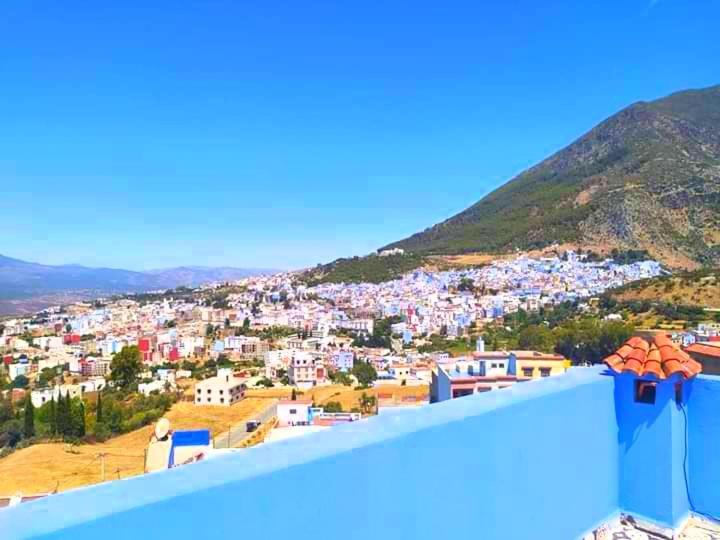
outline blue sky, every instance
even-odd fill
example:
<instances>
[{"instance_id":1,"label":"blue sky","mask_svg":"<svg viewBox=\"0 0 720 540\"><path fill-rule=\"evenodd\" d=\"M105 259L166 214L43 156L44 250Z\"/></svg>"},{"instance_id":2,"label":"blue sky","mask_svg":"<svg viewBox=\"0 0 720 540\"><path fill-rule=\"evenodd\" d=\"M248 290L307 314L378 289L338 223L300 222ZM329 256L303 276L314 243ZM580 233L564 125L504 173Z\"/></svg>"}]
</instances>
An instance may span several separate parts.
<instances>
[{"instance_id":1,"label":"blue sky","mask_svg":"<svg viewBox=\"0 0 720 540\"><path fill-rule=\"evenodd\" d=\"M188 264L294 268L368 252L438 222L467 207L512 176L574 140L598 122L634 101L651 99L682 89L720 84L720 0L518 1L514 2L432 1L134 1L111 2L4 0L0 14L0 254L48 263L73 263L141 269Z\"/></svg>"}]
</instances>

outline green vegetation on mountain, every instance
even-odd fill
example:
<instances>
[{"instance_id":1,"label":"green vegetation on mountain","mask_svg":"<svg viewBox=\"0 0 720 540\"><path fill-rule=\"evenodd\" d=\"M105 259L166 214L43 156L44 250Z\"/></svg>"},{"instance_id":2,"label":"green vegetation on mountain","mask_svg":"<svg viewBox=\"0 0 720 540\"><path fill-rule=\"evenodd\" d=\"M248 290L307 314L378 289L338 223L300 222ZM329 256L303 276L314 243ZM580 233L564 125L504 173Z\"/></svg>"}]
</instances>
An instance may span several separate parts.
<instances>
[{"instance_id":1,"label":"green vegetation on mountain","mask_svg":"<svg viewBox=\"0 0 720 540\"><path fill-rule=\"evenodd\" d=\"M318 266L304 273L300 279L311 286L323 283L358 283L363 282L378 283L398 278L404 274L423 266L426 261L424 257L416 254L399 254L385 256L373 255L340 259L328 264Z\"/></svg>"},{"instance_id":2,"label":"green vegetation on mountain","mask_svg":"<svg viewBox=\"0 0 720 540\"><path fill-rule=\"evenodd\" d=\"M720 309L720 270L716 269L705 268L696 271L682 272L664 276L636 281L607 292L607 296L618 302L647 302Z\"/></svg>"},{"instance_id":3,"label":"green vegetation on mountain","mask_svg":"<svg viewBox=\"0 0 720 540\"><path fill-rule=\"evenodd\" d=\"M543 248L556 243L598 246L608 249L647 251L651 256L673 267L694 267L720 263L720 85L706 89L680 92L656 101L636 103L609 118L569 146L497 189L463 212L435 226L389 246L425 255L505 252L517 249Z\"/></svg>"}]
</instances>

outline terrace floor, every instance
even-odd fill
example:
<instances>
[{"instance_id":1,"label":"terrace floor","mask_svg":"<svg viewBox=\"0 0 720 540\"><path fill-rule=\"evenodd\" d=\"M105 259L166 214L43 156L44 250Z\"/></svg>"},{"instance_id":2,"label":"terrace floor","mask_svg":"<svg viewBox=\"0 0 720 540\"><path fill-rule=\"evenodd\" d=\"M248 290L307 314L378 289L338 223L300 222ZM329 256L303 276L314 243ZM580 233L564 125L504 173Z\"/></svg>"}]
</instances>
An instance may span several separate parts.
<instances>
[{"instance_id":1,"label":"terrace floor","mask_svg":"<svg viewBox=\"0 0 720 540\"><path fill-rule=\"evenodd\" d=\"M603 526L594 532L594 540L668 540L674 538L659 530L651 530L638 523L635 523L631 520L621 519L618 523ZM688 522L685 527L675 539L680 540L720 540L720 523L697 517L692 517Z\"/></svg>"}]
</instances>

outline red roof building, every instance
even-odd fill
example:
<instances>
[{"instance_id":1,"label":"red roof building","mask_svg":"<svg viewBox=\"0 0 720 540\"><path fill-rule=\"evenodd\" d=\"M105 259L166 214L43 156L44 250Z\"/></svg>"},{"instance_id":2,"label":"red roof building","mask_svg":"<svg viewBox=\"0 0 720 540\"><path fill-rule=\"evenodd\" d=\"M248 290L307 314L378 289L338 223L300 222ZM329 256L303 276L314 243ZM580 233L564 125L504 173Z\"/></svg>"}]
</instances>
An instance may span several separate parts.
<instances>
[{"instance_id":1,"label":"red roof building","mask_svg":"<svg viewBox=\"0 0 720 540\"><path fill-rule=\"evenodd\" d=\"M689 378L693 377L702 371L702 365L676 346L672 342L666 335L656 335L651 343L640 337L632 337L615 352L603 360L615 373L631 373L640 377L649 377L661 380L668 378L674 375L679 375L683 378Z\"/></svg>"},{"instance_id":2,"label":"red roof building","mask_svg":"<svg viewBox=\"0 0 720 540\"><path fill-rule=\"evenodd\" d=\"M714 342L712 344L706 343L695 343L685 348L685 352L689 354L693 359L701 364L704 374L720 375L720 343Z\"/></svg>"}]
</instances>

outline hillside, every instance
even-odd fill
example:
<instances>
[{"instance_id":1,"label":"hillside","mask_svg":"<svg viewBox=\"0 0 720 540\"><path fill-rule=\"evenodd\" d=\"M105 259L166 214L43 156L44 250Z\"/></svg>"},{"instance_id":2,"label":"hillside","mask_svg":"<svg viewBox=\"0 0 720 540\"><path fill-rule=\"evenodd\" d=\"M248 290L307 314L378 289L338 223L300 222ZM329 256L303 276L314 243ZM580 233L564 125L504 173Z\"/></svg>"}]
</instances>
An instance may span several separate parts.
<instances>
[{"instance_id":1,"label":"hillside","mask_svg":"<svg viewBox=\"0 0 720 540\"><path fill-rule=\"evenodd\" d=\"M144 455L153 427L146 426L102 443L72 446L63 442L42 443L18 450L0 460L0 495L5 496L14 494L19 491L27 494L46 493L55 490L62 491L102 481L99 454L106 453L106 474L108 479L126 478L144 473ZM212 435L216 436L232 426L238 425L254 417L267 406L267 399L247 398L233 407L201 406L186 402L176 403L166 415L174 429L210 429Z\"/></svg>"},{"instance_id":2,"label":"hillside","mask_svg":"<svg viewBox=\"0 0 720 540\"><path fill-rule=\"evenodd\" d=\"M695 268L701 265L720 263L720 93L720 85L705 89L680 92L656 101L633 104L603 122L569 146L513 179L455 217L382 249L399 248L422 254L449 254L506 252L510 250L541 248L555 243L648 251L653 257L673 267Z\"/></svg>"},{"instance_id":3,"label":"hillside","mask_svg":"<svg viewBox=\"0 0 720 540\"><path fill-rule=\"evenodd\" d=\"M659 302L677 305L687 305L715 309L720 309L720 271L714 270L700 270L634 282L620 288L609 291L608 295L616 300L624 302L639 301Z\"/></svg>"},{"instance_id":4,"label":"hillside","mask_svg":"<svg viewBox=\"0 0 720 540\"><path fill-rule=\"evenodd\" d=\"M361 282L378 283L398 278L404 274L422 266L427 262L425 258L415 254L405 254L403 255L391 255L387 256L371 255L364 257L357 257L342 259L310 269L300 275L300 280L311 286L323 283L357 283Z\"/></svg>"}]
</instances>

